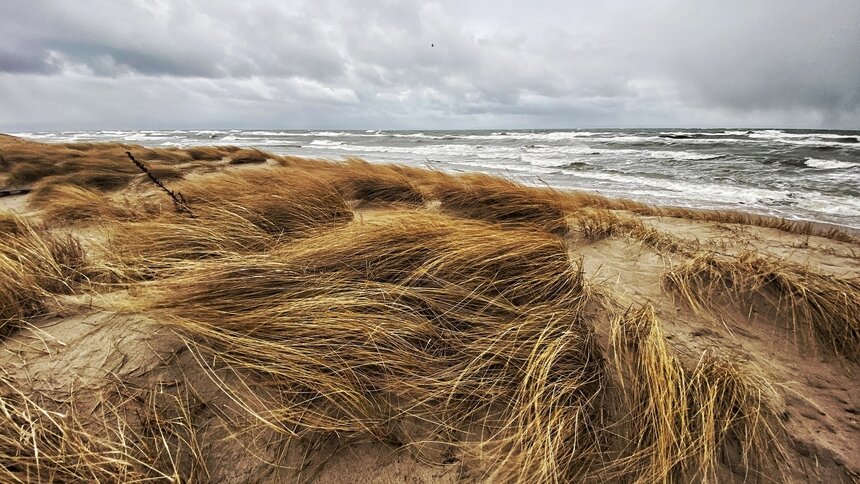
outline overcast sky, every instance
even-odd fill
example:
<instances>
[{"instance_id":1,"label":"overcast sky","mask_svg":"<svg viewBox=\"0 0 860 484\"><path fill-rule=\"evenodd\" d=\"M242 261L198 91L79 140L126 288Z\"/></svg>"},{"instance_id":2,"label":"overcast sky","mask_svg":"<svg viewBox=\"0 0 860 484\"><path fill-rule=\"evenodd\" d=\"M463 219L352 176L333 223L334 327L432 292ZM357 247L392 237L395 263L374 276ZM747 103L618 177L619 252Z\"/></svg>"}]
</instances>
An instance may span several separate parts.
<instances>
[{"instance_id":1,"label":"overcast sky","mask_svg":"<svg viewBox=\"0 0 860 484\"><path fill-rule=\"evenodd\" d=\"M507 1L354 1L78 0L74 1L0 0L0 131L76 129L287 128L405 129L623 127L792 127L860 129L860 0L799 0Z\"/></svg>"}]
</instances>

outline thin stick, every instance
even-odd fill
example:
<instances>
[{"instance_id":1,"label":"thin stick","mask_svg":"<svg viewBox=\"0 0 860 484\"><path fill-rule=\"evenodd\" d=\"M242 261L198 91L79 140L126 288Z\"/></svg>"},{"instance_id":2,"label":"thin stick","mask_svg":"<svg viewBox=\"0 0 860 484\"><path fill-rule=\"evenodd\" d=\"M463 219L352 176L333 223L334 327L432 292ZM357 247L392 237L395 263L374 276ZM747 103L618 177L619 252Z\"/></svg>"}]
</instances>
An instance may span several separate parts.
<instances>
[{"instance_id":1,"label":"thin stick","mask_svg":"<svg viewBox=\"0 0 860 484\"><path fill-rule=\"evenodd\" d=\"M168 189L160 180L155 177L143 163L135 159L133 155L128 151L125 152L129 158L141 171L145 173L154 184L160 188L170 196L177 211L187 213L192 218L196 218L195 214L190 210L180 192L174 192Z\"/></svg>"}]
</instances>

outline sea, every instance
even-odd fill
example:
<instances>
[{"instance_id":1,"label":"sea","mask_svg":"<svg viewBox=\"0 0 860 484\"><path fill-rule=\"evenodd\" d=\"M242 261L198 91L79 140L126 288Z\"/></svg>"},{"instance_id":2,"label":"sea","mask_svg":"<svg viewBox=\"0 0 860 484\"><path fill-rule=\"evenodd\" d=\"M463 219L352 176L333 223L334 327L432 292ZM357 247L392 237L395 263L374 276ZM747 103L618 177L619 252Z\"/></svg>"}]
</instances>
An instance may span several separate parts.
<instances>
[{"instance_id":1,"label":"sea","mask_svg":"<svg viewBox=\"0 0 860 484\"><path fill-rule=\"evenodd\" d=\"M622 197L655 204L708 209L732 209L793 219L820 222L860 230L860 131L825 131L778 129L619 129L402 131L394 130L228 130L114 130L11 133L43 142L95 142L110 141L139 144L150 147L182 147L225 144L258 148L280 154L337 160L353 156L377 163L392 163L436 169L448 172L482 172L507 177L527 184L593 192L612 197Z\"/></svg>"}]
</instances>

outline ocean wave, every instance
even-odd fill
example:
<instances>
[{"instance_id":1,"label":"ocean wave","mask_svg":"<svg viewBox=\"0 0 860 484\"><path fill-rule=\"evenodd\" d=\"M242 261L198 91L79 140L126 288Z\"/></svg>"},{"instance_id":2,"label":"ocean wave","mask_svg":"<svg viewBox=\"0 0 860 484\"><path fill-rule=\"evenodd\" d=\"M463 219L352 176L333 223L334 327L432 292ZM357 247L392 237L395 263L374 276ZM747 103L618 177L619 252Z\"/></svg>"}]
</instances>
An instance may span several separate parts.
<instances>
[{"instance_id":1,"label":"ocean wave","mask_svg":"<svg viewBox=\"0 0 860 484\"><path fill-rule=\"evenodd\" d=\"M711 154L686 151L650 150L643 150L642 153L646 154L648 157L656 159L667 159L681 161L715 160L716 159L724 158L725 154Z\"/></svg>"},{"instance_id":2,"label":"ocean wave","mask_svg":"<svg viewBox=\"0 0 860 484\"><path fill-rule=\"evenodd\" d=\"M539 141L561 141L574 140L602 135L610 135L613 133L607 132L569 131L537 132L494 132L488 135L481 134L463 136L463 139L478 140L516 140Z\"/></svg>"},{"instance_id":3,"label":"ocean wave","mask_svg":"<svg viewBox=\"0 0 860 484\"><path fill-rule=\"evenodd\" d=\"M804 193L797 202L796 207L815 213L823 213L843 217L860 217L860 200L856 197L834 197L814 192Z\"/></svg>"},{"instance_id":4,"label":"ocean wave","mask_svg":"<svg viewBox=\"0 0 860 484\"><path fill-rule=\"evenodd\" d=\"M568 158L552 158L525 154L520 155L520 161L521 161L530 165L535 166L551 168L562 168L571 166L574 163L579 162L585 164L585 162L581 162L578 160L572 160Z\"/></svg>"},{"instance_id":5,"label":"ocean wave","mask_svg":"<svg viewBox=\"0 0 860 484\"><path fill-rule=\"evenodd\" d=\"M10 133L10 135L24 138L35 139L40 140L38 139L47 140L57 138L57 134L53 133L40 133L22 132L17 133Z\"/></svg>"},{"instance_id":6,"label":"ocean wave","mask_svg":"<svg viewBox=\"0 0 860 484\"><path fill-rule=\"evenodd\" d=\"M835 133L790 133L779 130L761 130L750 133L749 138L802 146L816 146L848 148L860 148L860 137Z\"/></svg>"},{"instance_id":7,"label":"ocean wave","mask_svg":"<svg viewBox=\"0 0 860 484\"><path fill-rule=\"evenodd\" d=\"M813 168L826 169L838 169L851 168L858 165L853 163L836 160L828 159L807 158L804 164L809 167Z\"/></svg>"},{"instance_id":8,"label":"ocean wave","mask_svg":"<svg viewBox=\"0 0 860 484\"><path fill-rule=\"evenodd\" d=\"M453 162L449 165L456 166L463 166L489 169L500 172L518 172L526 174L542 175L554 174L559 173L559 170L546 167L539 167L531 165L503 164L497 164L468 161L463 161L461 162Z\"/></svg>"},{"instance_id":9,"label":"ocean wave","mask_svg":"<svg viewBox=\"0 0 860 484\"><path fill-rule=\"evenodd\" d=\"M267 136L292 136L298 133L292 133L284 131L243 131L242 133L243 135L258 136L266 137Z\"/></svg>"},{"instance_id":10,"label":"ocean wave","mask_svg":"<svg viewBox=\"0 0 860 484\"><path fill-rule=\"evenodd\" d=\"M343 141L322 140L318 140L314 139L316 140L312 140L308 146L315 147L321 146L322 147L338 147L343 145Z\"/></svg>"}]
</instances>

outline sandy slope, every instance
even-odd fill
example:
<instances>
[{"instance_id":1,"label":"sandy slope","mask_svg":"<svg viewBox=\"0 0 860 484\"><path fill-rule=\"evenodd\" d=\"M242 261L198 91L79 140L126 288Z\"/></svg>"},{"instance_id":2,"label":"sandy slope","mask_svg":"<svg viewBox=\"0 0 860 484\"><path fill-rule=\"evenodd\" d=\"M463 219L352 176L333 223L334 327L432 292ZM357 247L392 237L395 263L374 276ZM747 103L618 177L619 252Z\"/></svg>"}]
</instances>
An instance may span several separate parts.
<instances>
[{"instance_id":1,"label":"sandy slope","mask_svg":"<svg viewBox=\"0 0 860 484\"><path fill-rule=\"evenodd\" d=\"M206 482L243 482L275 479L294 480L297 467L302 478L316 482L441 482L482 481L493 472L493 463L460 454L456 448L440 442L404 443L344 432L326 435L312 444L270 445L277 434L267 429L246 432L254 409L239 404L223 389L237 383L240 377L222 369L207 371L206 355L195 351L169 327L160 323L158 314L134 309L140 288L132 287L54 296L48 314L28 320L24 326L0 344L0 367L15 387L76 414L86 427L102 432L106 421L121 413L138 432L156 414L173 429L167 440L193 435L202 462L178 462L175 467L196 472L194 479ZM860 388L857 362L835 355L795 328L794 323L782 315L716 293L708 307L693 308L665 286L662 275L683 263L688 255L656 247L624 234L588 238L579 228L577 217L571 214L567 222L573 229L562 238L572 261L582 260L582 269L595 288L612 296L608 307L620 311L645 304L653 304L669 344L681 360L694 366L704 352L731 355L760 370L782 399L787 453L782 476L747 476L749 480L811 482L852 482L860 473ZM617 216L634 218L663 234L700 249L731 256L749 251L814 268L816 272L844 279L860 278L860 244L745 224L642 215L618 209L611 212ZM1 207L79 236L94 258L103 257L104 243L110 239L112 220L96 220L70 223L45 219L44 210L28 203L26 196L0 198ZM366 224L404 207L397 204L376 203L371 206L356 203L353 224ZM160 197L140 176L131 185L111 195L115 201L122 197ZM194 431L189 433L169 402L183 400L194 421ZM593 321L599 344L609 345L609 312ZM187 167L185 184L204 179L214 164ZM403 421L413 435L421 435L421 422ZM724 476L743 481L743 470L729 468ZM416 209L431 212L442 210L432 201ZM268 162L269 170L279 170L280 166ZM232 168L240 178L244 168ZM269 464L281 461L283 470ZM244 381L253 387L253 376Z\"/></svg>"}]
</instances>

